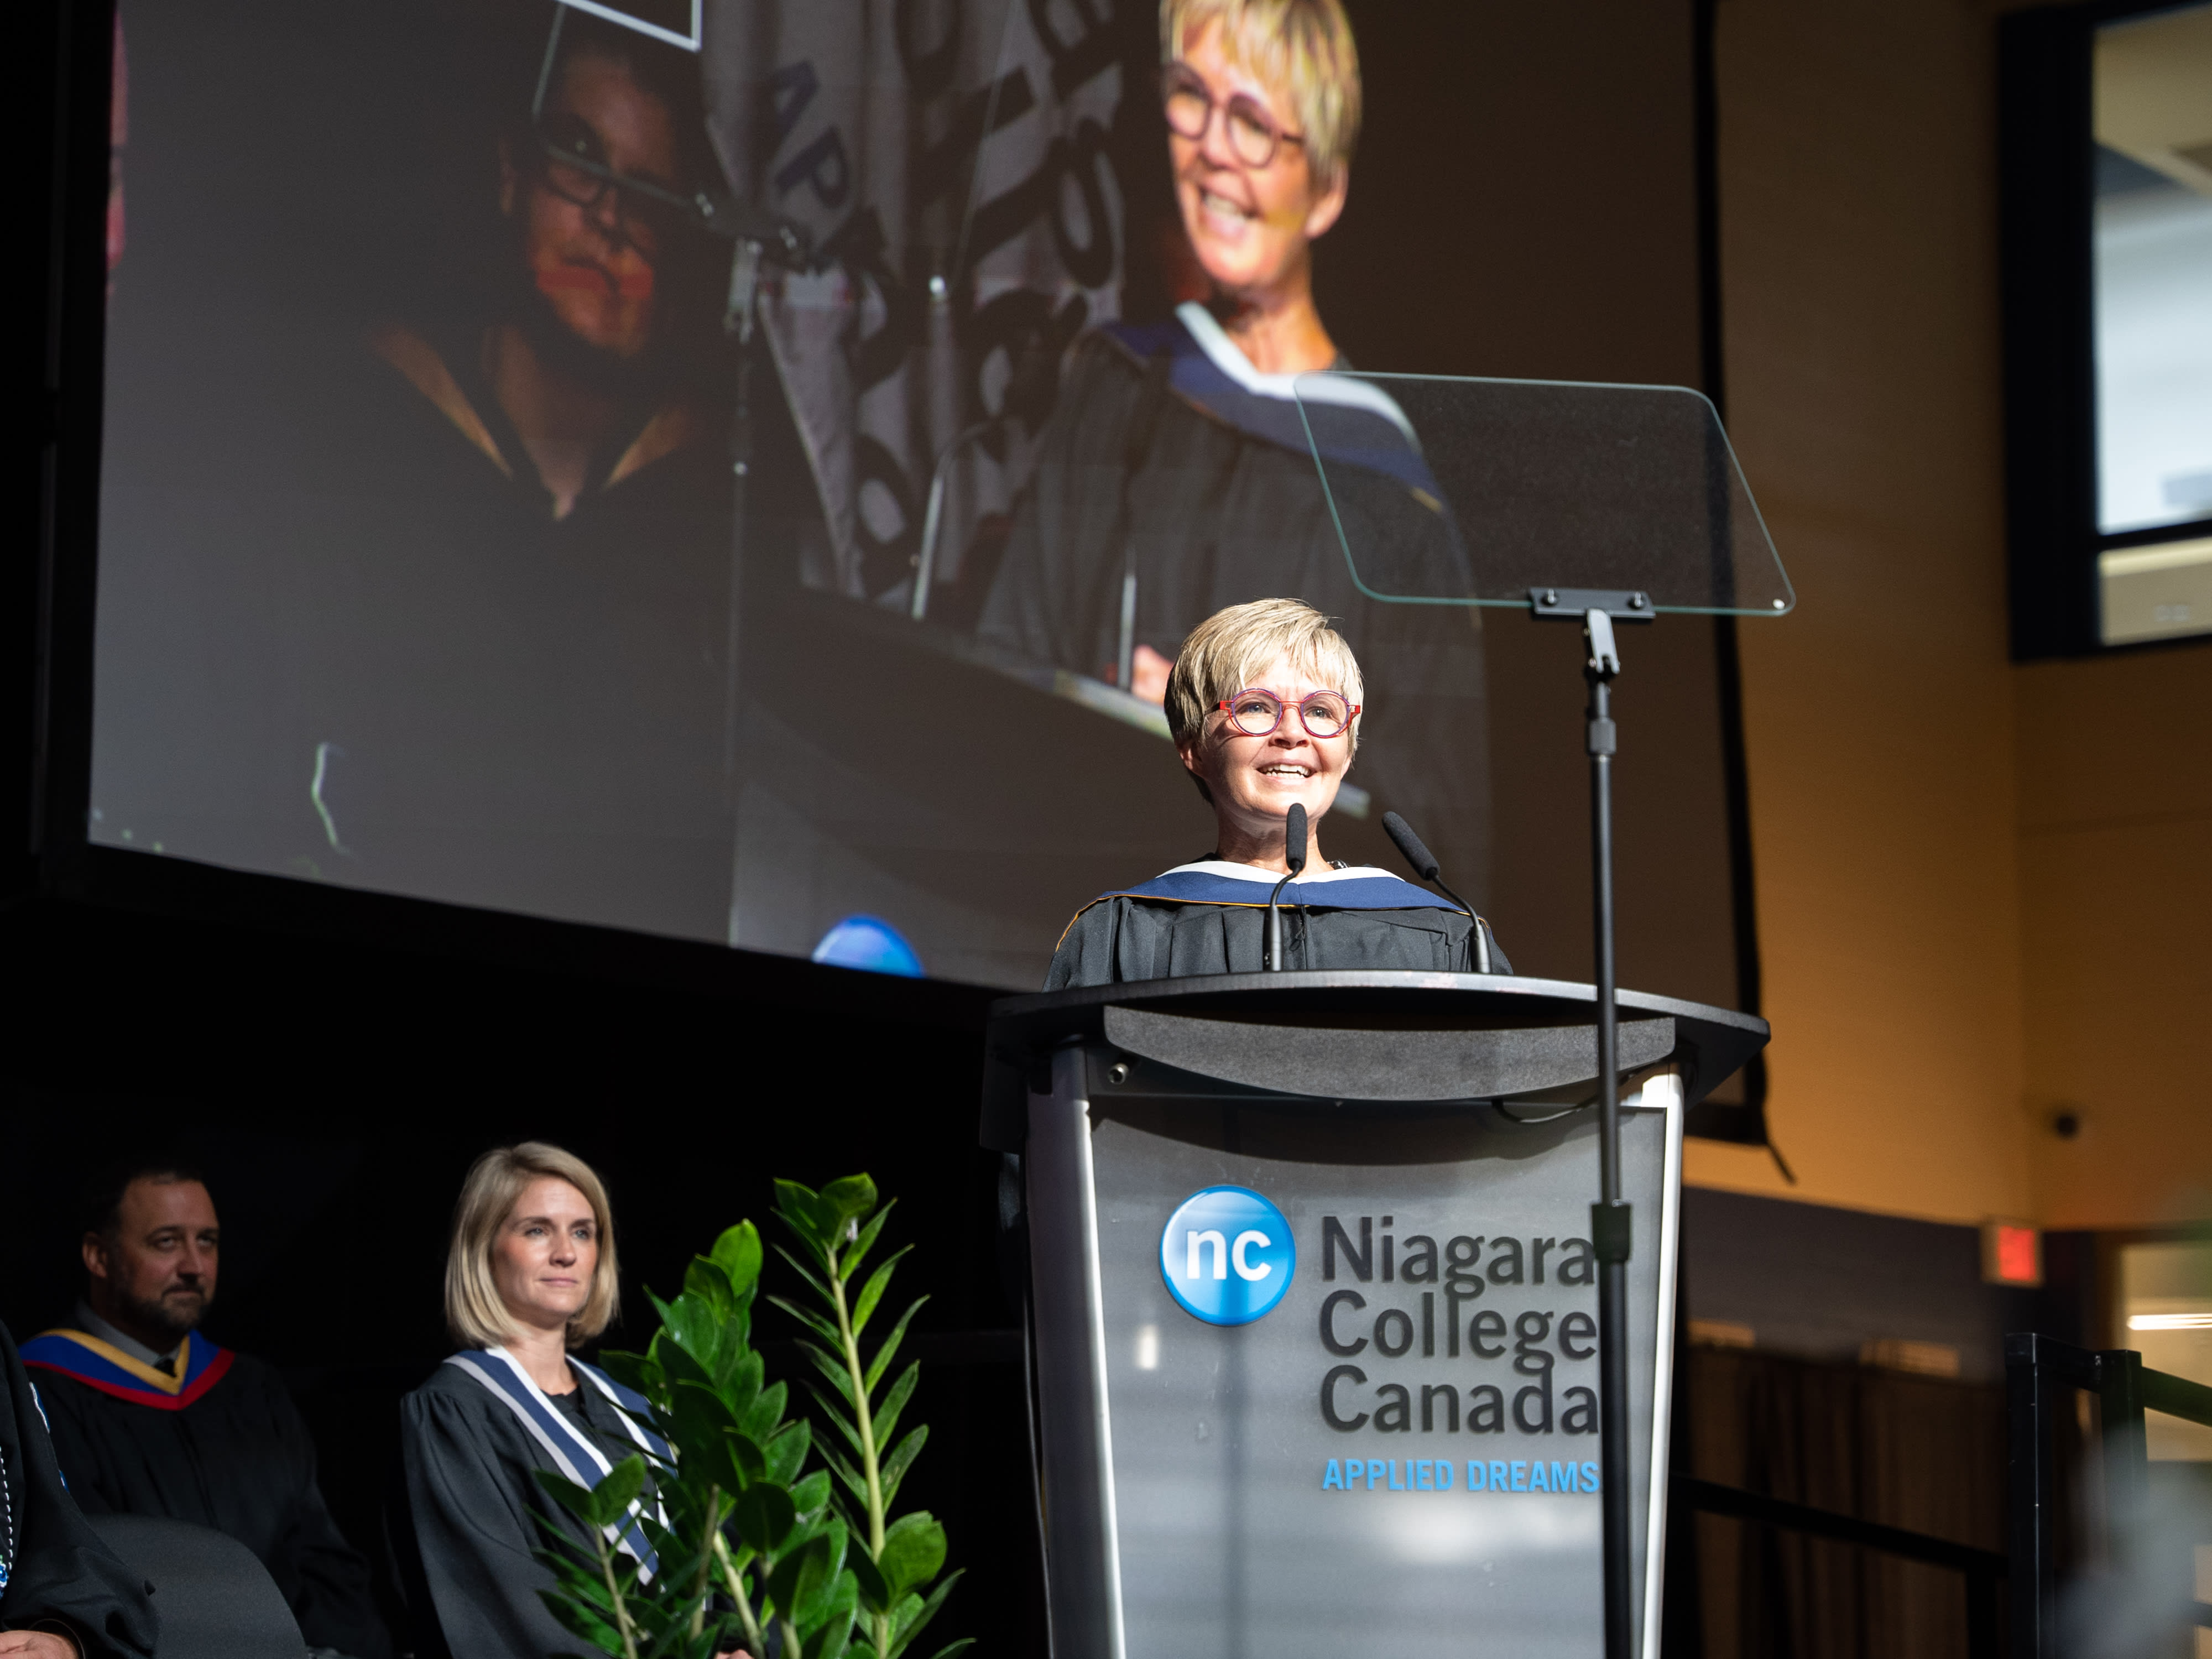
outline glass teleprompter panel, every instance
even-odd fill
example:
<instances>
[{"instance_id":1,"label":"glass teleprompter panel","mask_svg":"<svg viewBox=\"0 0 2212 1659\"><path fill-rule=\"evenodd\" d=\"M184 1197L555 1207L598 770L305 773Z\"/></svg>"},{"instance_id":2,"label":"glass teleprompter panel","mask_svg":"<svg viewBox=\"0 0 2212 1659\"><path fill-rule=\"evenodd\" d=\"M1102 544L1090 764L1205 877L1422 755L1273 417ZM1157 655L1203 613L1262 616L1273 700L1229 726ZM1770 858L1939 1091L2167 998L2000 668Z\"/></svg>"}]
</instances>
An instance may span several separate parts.
<instances>
[{"instance_id":1,"label":"glass teleprompter panel","mask_svg":"<svg viewBox=\"0 0 2212 1659\"><path fill-rule=\"evenodd\" d=\"M1644 593L1656 611L1774 616L1790 610L1795 596L1711 404L1686 388L1326 372L1297 378L1298 403L1346 560L1364 593L1400 604L1526 605L1531 589L1581 589Z\"/></svg>"}]
</instances>

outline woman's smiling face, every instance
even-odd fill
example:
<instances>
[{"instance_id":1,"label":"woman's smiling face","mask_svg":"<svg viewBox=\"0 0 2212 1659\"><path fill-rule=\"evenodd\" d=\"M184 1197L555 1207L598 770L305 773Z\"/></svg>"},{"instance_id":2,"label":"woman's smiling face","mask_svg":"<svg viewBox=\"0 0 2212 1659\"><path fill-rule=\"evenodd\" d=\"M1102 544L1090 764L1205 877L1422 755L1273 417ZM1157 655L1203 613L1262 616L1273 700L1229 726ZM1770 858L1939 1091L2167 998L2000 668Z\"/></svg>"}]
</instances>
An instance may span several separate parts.
<instances>
[{"instance_id":1,"label":"woman's smiling face","mask_svg":"<svg viewBox=\"0 0 2212 1659\"><path fill-rule=\"evenodd\" d=\"M1170 158L1182 220L1201 265L1219 289L1233 297L1256 297L1278 289L1303 269L1310 257L1309 244L1333 224L1344 205L1346 189L1341 179L1325 191L1316 190L1305 147L1285 138L1266 166L1255 168L1240 159L1231 143L1224 111L1231 99L1242 95L1261 106L1281 134L1299 136L1300 125L1285 90L1270 86L1244 67L1231 64L1222 50L1220 25L1210 22L1186 42L1182 62L1204 82L1217 106L1202 137L1193 139L1170 130Z\"/></svg>"},{"instance_id":2,"label":"woman's smiling face","mask_svg":"<svg viewBox=\"0 0 2212 1659\"><path fill-rule=\"evenodd\" d=\"M1273 691L1284 705L1283 718L1273 732L1261 738L1240 733L1218 708L1209 712L1202 732L1181 748L1184 765L1207 785L1218 817L1224 821L1224 842L1238 839L1226 833L1232 826L1245 839L1279 838L1291 805L1303 804L1310 819L1318 820L1332 806L1352 757L1352 741L1350 728L1333 738L1316 738L1306 731L1296 705L1313 692L1340 690L1295 665L1286 653L1269 663L1248 688Z\"/></svg>"}]
</instances>

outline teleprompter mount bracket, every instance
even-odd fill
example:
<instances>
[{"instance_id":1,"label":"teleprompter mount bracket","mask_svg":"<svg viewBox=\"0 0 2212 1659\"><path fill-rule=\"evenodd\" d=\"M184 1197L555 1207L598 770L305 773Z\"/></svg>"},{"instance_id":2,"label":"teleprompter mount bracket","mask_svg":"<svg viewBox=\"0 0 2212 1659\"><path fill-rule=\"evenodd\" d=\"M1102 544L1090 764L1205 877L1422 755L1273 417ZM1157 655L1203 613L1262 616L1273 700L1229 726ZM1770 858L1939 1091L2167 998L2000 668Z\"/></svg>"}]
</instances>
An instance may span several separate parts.
<instances>
[{"instance_id":1,"label":"teleprompter mount bracket","mask_svg":"<svg viewBox=\"0 0 2212 1659\"><path fill-rule=\"evenodd\" d=\"M1642 591L1590 590L1560 587L1532 587L1528 590L1531 614L1538 618L1582 620L1591 611L1601 611L1614 621L1648 622L1656 619L1656 611L1649 594Z\"/></svg>"}]
</instances>

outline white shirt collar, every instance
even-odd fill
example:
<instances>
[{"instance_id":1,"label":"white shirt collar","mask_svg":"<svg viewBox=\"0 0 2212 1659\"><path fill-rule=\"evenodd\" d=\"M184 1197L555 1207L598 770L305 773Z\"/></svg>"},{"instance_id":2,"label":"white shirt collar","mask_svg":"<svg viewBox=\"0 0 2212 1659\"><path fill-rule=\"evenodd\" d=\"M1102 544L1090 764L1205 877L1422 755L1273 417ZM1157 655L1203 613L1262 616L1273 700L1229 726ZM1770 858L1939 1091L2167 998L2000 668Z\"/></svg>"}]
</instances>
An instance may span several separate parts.
<instances>
[{"instance_id":1,"label":"white shirt collar","mask_svg":"<svg viewBox=\"0 0 2212 1659\"><path fill-rule=\"evenodd\" d=\"M1280 872L1243 863L1219 860L1204 860L1180 866L1162 873L1165 876L1184 873L1197 873L1272 884L1283 878ZM1293 886L1361 878L1390 878L1389 872L1374 866L1352 866L1340 870L1330 867L1311 868L1294 879Z\"/></svg>"},{"instance_id":2,"label":"white shirt collar","mask_svg":"<svg viewBox=\"0 0 2212 1659\"><path fill-rule=\"evenodd\" d=\"M1407 418L1396 403L1374 382L1339 373L1313 374L1263 374L1256 369L1202 304L1189 301L1178 307L1176 315L1214 365L1249 393L1293 402L1303 399L1362 409L1391 421L1418 453L1419 442Z\"/></svg>"}]
</instances>

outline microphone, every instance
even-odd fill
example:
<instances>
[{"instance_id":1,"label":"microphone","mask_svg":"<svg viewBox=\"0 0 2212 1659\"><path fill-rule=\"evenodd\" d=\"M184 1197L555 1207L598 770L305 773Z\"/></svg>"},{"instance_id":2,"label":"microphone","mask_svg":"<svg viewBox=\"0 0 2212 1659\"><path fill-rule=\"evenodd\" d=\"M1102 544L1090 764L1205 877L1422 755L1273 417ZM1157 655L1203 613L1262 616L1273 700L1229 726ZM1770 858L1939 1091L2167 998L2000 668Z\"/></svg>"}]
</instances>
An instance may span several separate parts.
<instances>
[{"instance_id":1,"label":"microphone","mask_svg":"<svg viewBox=\"0 0 2212 1659\"><path fill-rule=\"evenodd\" d=\"M1487 974L1492 970L1486 926L1471 906L1442 882L1439 876L1440 865L1403 817L1395 811L1385 812L1382 822L1385 831L1418 877L1436 885L1468 915L1474 923L1477 972Z\"/></svg>"},{"instance_id":2,"label":"microphone","mask_svg":"<svg viewBox=\"0 0 2212 1659\"><path fill-rule=\"evenodd\" d=\"M1286 822L1285 845L1286 872L1271 891L1267 927L1267 964L1270 970L1279 971L1283 966L1279 900L1284 885L1301 872L1306 862L1309 836L1307 811L1302 804L1294 803L1289 809Z\"/></svg>"}]
</instances>

